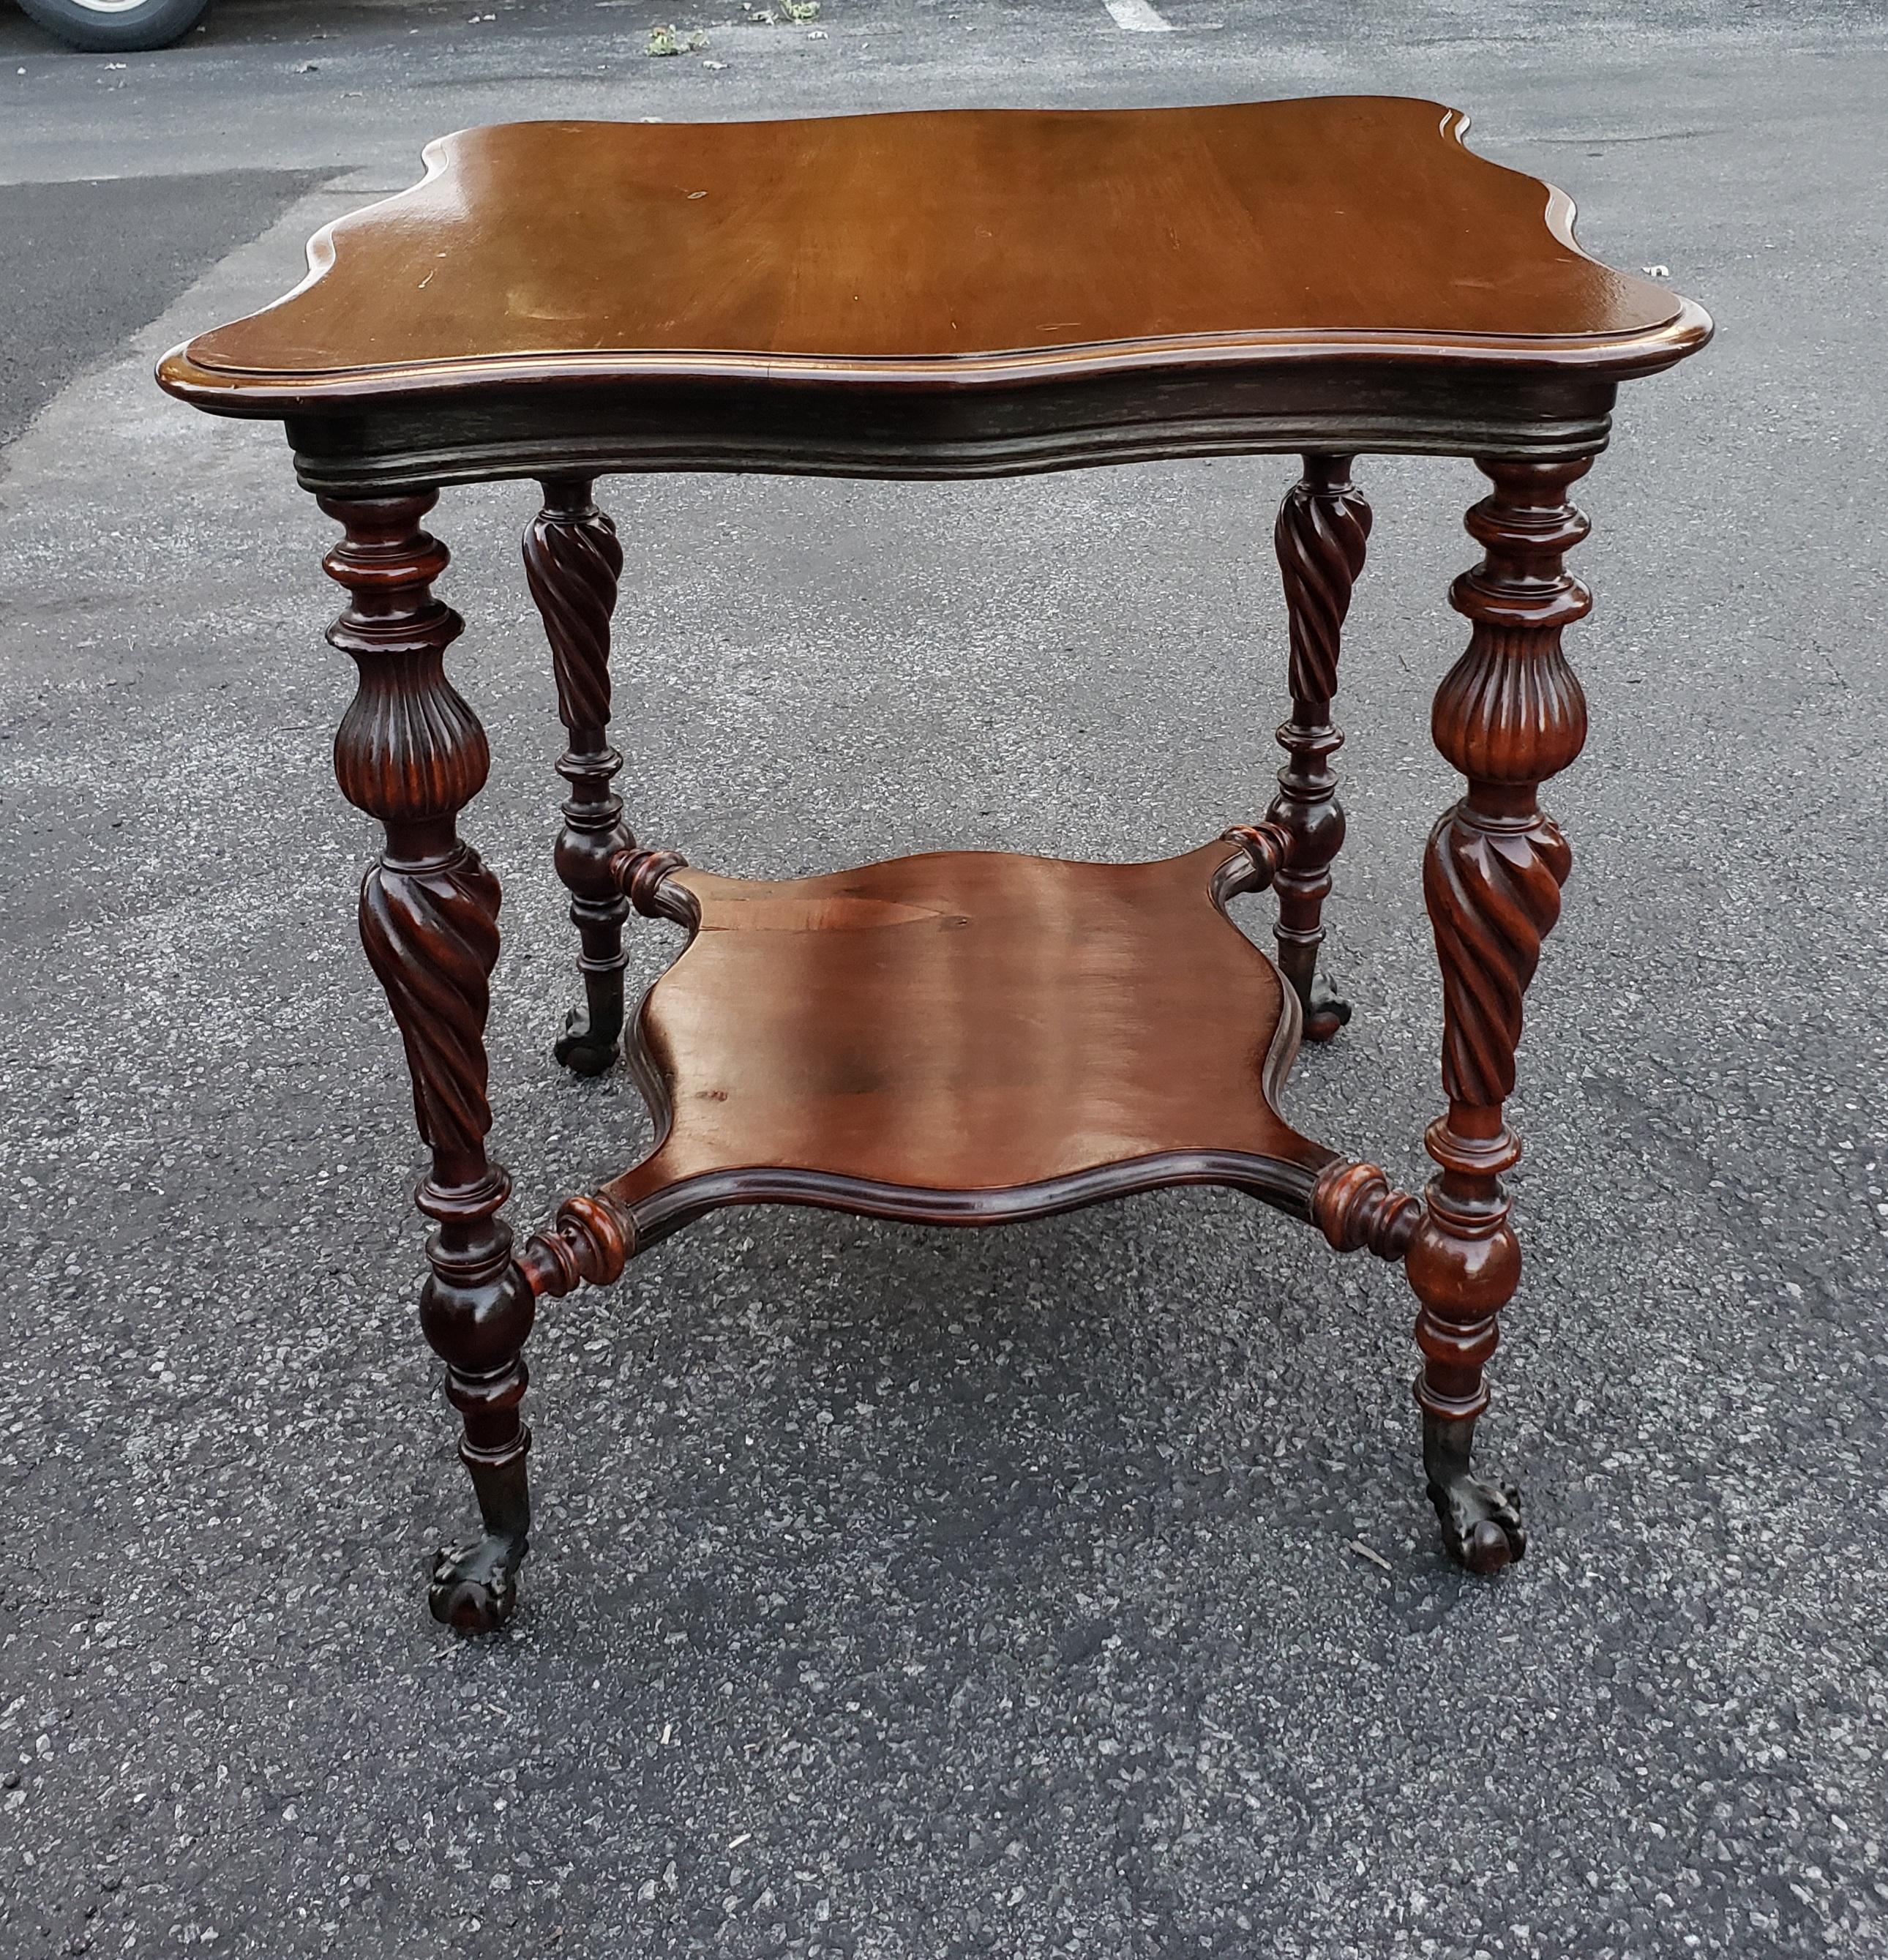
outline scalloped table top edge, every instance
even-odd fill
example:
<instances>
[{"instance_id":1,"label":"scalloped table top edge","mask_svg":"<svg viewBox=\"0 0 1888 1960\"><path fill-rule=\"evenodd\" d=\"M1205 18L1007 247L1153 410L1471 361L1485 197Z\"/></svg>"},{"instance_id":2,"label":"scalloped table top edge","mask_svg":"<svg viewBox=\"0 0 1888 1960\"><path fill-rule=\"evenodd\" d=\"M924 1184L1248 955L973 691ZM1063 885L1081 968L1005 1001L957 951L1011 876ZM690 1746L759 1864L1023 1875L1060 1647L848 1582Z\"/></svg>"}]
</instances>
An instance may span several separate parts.
<instances>
[{"instance_id":1,"label":"scalloped table top edge","mask_svg":"<svg viewBox=\"0 0 1888 1960\"><path fill-rule=\"evenodd\" d=\"M1415 97L1330 97L1179 109L935 110L747 123L531 123L475 127L429 143L420 183L323 228L310 242L308 276L278 302L167 353L157 373L166 390L211 411L268 417L394 398L532 384L733 380L941 389L1305 361L1486 366L1618 380L1668 367L1709 338L1709 317L1664 285L1604 266L1578 248L1566 194L1467 150L1464 113Z\"/></svg>"}]
</instances>

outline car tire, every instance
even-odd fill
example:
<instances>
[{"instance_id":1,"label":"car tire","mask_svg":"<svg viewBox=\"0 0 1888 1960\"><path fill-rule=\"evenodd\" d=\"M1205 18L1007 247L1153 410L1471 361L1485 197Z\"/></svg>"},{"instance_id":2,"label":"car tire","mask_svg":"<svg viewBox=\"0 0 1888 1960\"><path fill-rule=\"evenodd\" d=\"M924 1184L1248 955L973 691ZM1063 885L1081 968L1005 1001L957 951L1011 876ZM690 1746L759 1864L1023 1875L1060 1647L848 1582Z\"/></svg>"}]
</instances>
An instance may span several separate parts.
<instances>
[{"instance_id":1,"label":"car tire","mask_svg":"<svg viewBox=\"0 0 1888 1960\"><path fill-rule=\"evenodd\" d=\"M24 11L40 24L72 46L83 50L107 52L152 49L169 45L189 30L205 10L208 0L20 0Z\"/></svg>"}]
</instances>

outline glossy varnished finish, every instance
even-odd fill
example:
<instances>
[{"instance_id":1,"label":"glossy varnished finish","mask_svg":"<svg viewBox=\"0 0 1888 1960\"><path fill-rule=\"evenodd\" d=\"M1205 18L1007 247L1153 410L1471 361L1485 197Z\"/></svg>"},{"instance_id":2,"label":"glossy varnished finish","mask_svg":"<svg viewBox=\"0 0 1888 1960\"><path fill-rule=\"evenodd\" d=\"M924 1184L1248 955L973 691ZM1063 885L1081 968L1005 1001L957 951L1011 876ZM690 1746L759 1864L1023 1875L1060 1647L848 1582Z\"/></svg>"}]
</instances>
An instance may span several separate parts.
<instances>
[{"instance_id":1,"label":"glossy varnished finish","mask_svg":"<svg viewBox=\"0 0 1888 1960\"><path fill-rule=\"evenodd\" d=\"M485 1150L491 1122L485 1041L490 978L499 952L500 885L456 829L458 813L485 784L490 759L484 728L445 676L443 657L463 624L431 591L449 555L421 525L431 498L329 500L325 507L345 533L323 561L350 600L328 638L356 663L360 684L335 738L335 767L345 795L383 825L386 845L361 885L358 923L366 954L386 994L406 1052L418 1127L432 1160L415 1201L434 1226L419 1313L426 1338L447 1364L447 1395L463 1418L460 1451L478 1501L485 1532L471 1547L440 1557L431 1593L435 1616L466 1631L486 1631L510 1616L530 1524L526 1461L531 1438L519 1412L528 1378L522 1351L533 1321L533 1296L511 1257L511 1234L501 1215L510 1179Z\"/></svg>"},{"instance_id":2,"label":"glossy varnished finish","mask_svg":"<svg viewBox=\"0 0 1888 1960\"><path fill-rule=\"evenodd\" d=\"M1575 247L1563 196L1469 153L1457 113L1404 99L1336 98L1184 110L969 112L718 126L540 124L468 132L431 148L427 182L318 236L297 293L165 358L162 384L204 409L283 421L301 477L345 532L326 562L350 600L331 637L360 670L335 749L342 791L385 831L361 900L361 934L404 1042L429 1169L418 1201L434 1225L421 1321L444 1362L484 1534L436 1570L433 1610L462 1628L490 1628L510 1614L529 1532L523 1348L538 1300L610 1281L666 1233L729 1203L803 1203L940 1224L993 1224L1174 1184L1220 1183L1316 1225L1332 1247L1403 1262L1417 1298L1424 1471L1449 1551L1486 1572L1524 1551L1519 1495L1471 1461L1501 1316L1521 1274L1504 1174L1520 1150L1505 1122L1527 993L1572 859L1537 791L1580 752L1586 705L1560 641L1589 603L1562 561L1586 530L1568 494L1607 441L1617 387L1702 346L1710 323L1667 288L1597 265ZM623 553L591 485L609 471L711 468L907 477L969 476L1267 449L1304 458L1274 531L1290 624L1286 760L1268 816L1181 858L1123 866L950 852L771 884L719 878L634 839L614 788L609 639ZM1467 520L1483 555L1451 592L1472 637L1436 693L1432 732L1465 788L1430 835L1422 871L1442 980L1444 1111L1426 1136L1437 1170L1422 1198L1291 1128L1277 1105L1299 1032L1330 1039L1346 1018L1318 971L1325 901L1345 827L1331 765L1341 634L1371 524L1352 460L1375 450L1473 457L1492 486ZM622 1029L622 930L631 912L683 925L690 943L646 1001L627 1051L657 1120L653 1149L513 1249L504 1171L488 1155L485 1019L498 950L498 883L457 829L488 768L485 733L443 664L460 622L432 591L447 555L421 524L442 484L512 476L543 483L524 552L568 737L558 868L571 892L586 997L557 1051L576 1070L610 1067ZM1231 896L1276 883L1281 977L1225 914Z\"/></svg>"},{"instance_id":3,"label":"glossy varnished finish","mask_svg":"<svg viewBox=\"0 0 1888 1960\"><path fill-rule=\"evenodd\" d=\"M571 917L580 934L585 1002L571 1013L555 1048L558 1059L580 1074L599 1074L616 1058L624 1013L622 927L629 908L610 873L612 860L634 843L612 784L621 760L607 739L612 703L610 630L624 555L612 520L592 501L590 483L582 479L554 478L544 483L545 505L526 533L523 548L527 580L550 645L560 714L570 743L557 768L570 788L555 858L560 877L571 894Z\"/></svg>"},{"instance_id":4,"label":"glossy varnished finish","mask_svg":"<svg viewBox=\"0 0 1888 1960\"><path fill-rule=\"evenodd\" d=\"M610 1190L625 1204L688 1181L729 1176L758 1195L772 1172L791 1172L884 1195L873 1208L949 1222L1057 1210L1089 1172L1118 1171L1095 1190L1202 1180L1209 1167L1306 1214L1311 1181L1333 1155L1286 1125L1267 1099L1290 1061L1297 1032L1273 970L1214 903L1214 879L1239 853L1222 843L1172 861L1130 866L1081 864L992 853L936 854L783 883L748 883L688 870L674 874L700 908L697 935L646 1001L638 1032L669 1118L658 1150Z\"/></svg>"},{"instance_id":5,"label":"glossy varnished finish","mask_svg":"<svg viewBox=\"0 0 1888 1960\"><path fill-rule=\"evenodd\" d=\"M1591 597L1562 562L1589 529L1567 494L1586 466L1480 460L1494 487L1466 520L1484 555L1451 588L1451 603L1473 622L1470 645L1437 690L1431 724L1437 748L1467 779L1466 794L1436 823L1424 856L1424 889L1441 972L1445 1007L1442 1075L1448 1109L1427 1131L1426 1146L1438 1166L1406 1268L1421 1304L1416 1331L1424 1363L1417 1380L1429 1491L1451 1551L1476 1570L1497 1570L1526 1546L1517 1491L1470 1472L1473 1427L1489 1400L1483 1371L1498 1343L1498 1316L1518 1287L1521 1262L1501 1175L1518 1160L1521 1145L1505 1125L1504 1102L1514 1090L1524 998L1559 909L1572 858L1564 836L1537 804L1539 786L1578 757L1587 735L1587 702L1561 646L1563 630L1588 614Z\"/></svg>"},{"instance_id":6,"label":"glossy varnished finish","mask_svg":"<svg viewBox=\"0 0 1888 1960\"><path fill-rule=\"evenodd\" d=\"M1323 905L1332 888L1331 866L1345 839L1345 822L1331 762L1343 739L1331 719L1343 631L1356 581L1363 568L1372 514L1349 476L1349 457L1313 454L1304 458L1305 474L1282 504L1273 533L1289 619L1289 682L1293 712L1276 735L1288 757L1268 816L1290 833L1292 848L1276 881L1279 913L1275 931L1280 970L1296 990L1304 1008L1306 1037L1317 1042L1329 1041L1349 1019L1350 1007L1333 993L1318 961L1324 940Z\"/></svg>"},{"instance_id":7,"label":"glossy varnished finish","mask_svg":"<svg viewBox=\"0 0 1888 1960\"><path fill-rule=\"evenodd\" d=\"M1333 346L1419 347L1445 355L1502 352L1616 370L1677 351L1684 304L1669 288L1594 262L1569 241L1569 212L1540 182L1473 156L1458 140L1464 118L1439 104L1405 98L1330 98L1169 110L949 111L724 125L543 123L472 129L434 146L424 183L331 228L314 252L314 277L292 300L192 344L195 368L264 392L347 386L393 371L459 383L579 368L688 377L764 362L774 377L851 369L862 381L929 364L1031 371L1139 362L1169 352L1230 357Z\"/></svg>"},{"instance_id":8,"label":"glossy varnished finish","mask_svg":"<svg viewBox=\"0 0 1888 1960\"><path fill-rule=\"evenodd\" d=\"M1173 110L953 111L723 126L536 123L469 130L431 146L424 183L318 234L304 286L265 313L205 335L165 359L164 385L213 412L286 418L310 487L441 480L560 469L723 467L907 475L988 474L1201 451L1307 447L1321 428L1334 447L1488 450L1509 438L1579 454L1603 445L1615 383L1678 359L1708 331L1703 315L1661 285L1597 264L1572 243L1571 203L1543 183L1473 155L1457 111L1406 97L1331 97Z\"/></svg>"},{"instance_id":9,"label":"glossy varnished finish","mask_svg":"<svg viewBox=\"0 0 1888 1960\"><path fill-rule=\"evenodd\" d=\"M625 852L618 870L637 910L686 925L690 946L644 1001L631 1055L657 1125L656 1144L638 1165L593 1195L570 1200L520 1260L532 1290L555 1295L618 1278L628 1259L682 1224L728 1204L816 1205L914 1223L980 1226L1041 1217L1131 1194L1191 1183L1226 1185L1316 1223L1335 1247L1403 1258L1421 1209L1375 1166L1343 1159L1292 1129L1276 1107L1300 1033L1297 998L1225 915L1229 899L1269 884L1290 849L1289 835L1273 823L1236 828L1211 847L1152 864L1106 865L988 853L927 854L784 883L752 883L692 872L672 852Z\"/></svg>"}]
</instances>

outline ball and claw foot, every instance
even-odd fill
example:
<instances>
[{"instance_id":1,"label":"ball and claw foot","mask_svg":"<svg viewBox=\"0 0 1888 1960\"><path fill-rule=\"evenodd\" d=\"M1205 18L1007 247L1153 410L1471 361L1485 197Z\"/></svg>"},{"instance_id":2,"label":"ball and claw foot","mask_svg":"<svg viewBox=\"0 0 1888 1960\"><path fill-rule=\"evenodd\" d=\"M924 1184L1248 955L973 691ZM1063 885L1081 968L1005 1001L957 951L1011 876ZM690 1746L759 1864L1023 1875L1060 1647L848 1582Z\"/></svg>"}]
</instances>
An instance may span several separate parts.
<instances>
[{"instance_id":1,"label":"ball and claw foot","mask_svg":"<svg viewBox=\"0 0 1888 1960\"><path fill-rule=\"evenodd\" d=\"M1308 1041L1321 1043L1330 1041L1352 1018L1351 1004L1337 996L1321 972L1314 975L1304 1000L1303 1037Z\"/></svg>"},{"instance_id":2,"label":"ball and claw foot","mask_svg":"<svg viewBox=\"0 0 1888 1960\"><path fill-rule=\"evenodd\" d=\"M1445 1546L1451 1557L1471 1572L1484 1575L1495 1573L1524 1557L1527 1542L1518 1490L1511 1484L1492 1483L1473 1475L1469 1462L1473 1421L1453 1421L1425 1418L1424 1455L1429 1497L1441 1524Z\"/></svg>"},{"instance_id":3,"label":"ball and claw foot","mask_svg":"<svg viewBox=\"0 0 1888 1960\"><path fill-rule=\"evenodd\" d=\"M493 1632L510 1618L516 1602L516 1570L523 1555L523 1548L509 1538L488 1536L469 1547L438 1554L429 1592L429 1605L434 1619L464 1635Z\"/></svg>"},{"instance_id":4,"label":"ball and claw foot","mask_svg":"<svg viewBox=\"0 0 1888 1960\"><path fill-rule=\"evenodd\" d=\"M615 1034L605 1039L599 1034L593 1034L590 1013L586 1007L574 1008L567 1015L564 1031L554 1045L555 1061L577 1075L593 1077L608 1071L617 1059L618 1039Z\"/></svg>"}]
</instances>

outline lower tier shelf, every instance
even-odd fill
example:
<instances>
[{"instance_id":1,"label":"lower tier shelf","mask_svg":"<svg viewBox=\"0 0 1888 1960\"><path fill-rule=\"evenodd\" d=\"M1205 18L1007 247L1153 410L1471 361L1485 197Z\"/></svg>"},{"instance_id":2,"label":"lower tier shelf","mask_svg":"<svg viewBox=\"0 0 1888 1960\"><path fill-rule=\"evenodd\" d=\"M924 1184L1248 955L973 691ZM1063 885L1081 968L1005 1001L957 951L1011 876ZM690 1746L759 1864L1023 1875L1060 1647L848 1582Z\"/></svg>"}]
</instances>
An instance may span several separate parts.
<instances>
[{"instance_id":1,"label":"lower tier shelf","mask_svg":"<svg viewBox=\"0 0 1888 1960\"><path fill-rule=\"evenodd\" d=\"M977 1224L1042 1215L1130 1192L1189 1182L1225 1183L1307 1218L1318 1176L1340 1160L1284 1122L1275 1101L1298 1045L1297 998L1223 910L1250 864L1241 845L1223 840L1169 861L1127 865L1075 863L992 852L924 854L825 876L774 883L731 880L683 867L666 874L699 917L690 943L643 1003L631 1056L659 1126L652 1153L598 1194L638 1246L717 1205L747 1202L806 1203L914 1221Z\"/></svg>"}]
</instances>

